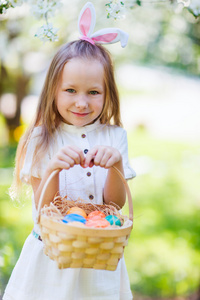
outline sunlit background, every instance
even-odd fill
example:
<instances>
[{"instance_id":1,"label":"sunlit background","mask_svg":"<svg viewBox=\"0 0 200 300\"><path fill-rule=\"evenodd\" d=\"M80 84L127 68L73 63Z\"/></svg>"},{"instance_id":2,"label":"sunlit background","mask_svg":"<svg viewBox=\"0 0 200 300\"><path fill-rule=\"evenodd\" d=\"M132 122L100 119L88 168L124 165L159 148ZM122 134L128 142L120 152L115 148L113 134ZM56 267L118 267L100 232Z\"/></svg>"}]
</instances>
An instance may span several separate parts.
<instances>
[{"instance_id":1,"label":"sunlit background","mask_svg":"<svg viewBox=\"0 0 200 300\"><path fill-rule=\"evenodd\" d=\"M200 201L199 186L200 176L200 21L185 9L177 10L164 4L165 0L159 5L151 5L135 8L128 13L124 19L117 20L107 19L105 8L106 1L93 0L97 13L97 21L95 30L105 27L119 27L129 33L129 44L124 50L118 44L107 46L112 54L115 62L116 76L121 98L121 108L123 124L128 133L130 162L138 176L129 183L132 192L134 208L134 226L128 246L125 250L125 256L132 289L135 299L165 298L188 299L199 299L200 271L199 235L200 231L199 211ZM49 63L57 48L63 43L78 38L77 19L78 13L85 2L76 0L65 4L55 17L54 22L58 28L59 42L43 43L34 36L40 22L31 15L26 5L8 10L5 16L0 16L0 53L1 57L0 104L0 274L0 296L3 292L26 237L32 229L30 198L25 197L20 204L9 200L8 189L12 181L15 152L18 141L33 117ZM129 212L127 206L124 212Z\"/></svg>"}]
</instances>

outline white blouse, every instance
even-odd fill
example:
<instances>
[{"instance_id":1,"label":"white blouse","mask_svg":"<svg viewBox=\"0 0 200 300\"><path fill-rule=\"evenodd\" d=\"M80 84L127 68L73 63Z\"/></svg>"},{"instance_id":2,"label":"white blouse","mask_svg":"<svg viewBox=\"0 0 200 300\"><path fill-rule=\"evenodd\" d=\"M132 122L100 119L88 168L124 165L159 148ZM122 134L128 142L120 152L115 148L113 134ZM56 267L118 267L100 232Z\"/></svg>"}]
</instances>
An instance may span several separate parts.
<instances>
[{"instance_id":1,"label":"white blouse","mask_svg":"<svg viewBox=\"0 0 200 300\"><path fill-rule=\"evenodd\" d=\"M123 257L119 263L116 271L110 271L87 269L58 269L56 263L47 257L43 252L43 243L30 234L25 243L18 261L14 269L6 289L3 300L110 300L116 299L121 300L128 300L132 299L129 281L124 259ZM48 162L58 150L66 145L75 145L81 148L85 153L95 145L105 145L114 147L118 149L122 155L125 177L127 179L133 178L136 174L129 164L128 158L127 135L125 130L117 126L105 125L98 121L93 124L82 127L77 127L63 123L58 128L47 152L37 165L32 167L33 156L35 148L38 143L41 131L41 127L36 127L33 132L27 151L24 165L20 175L22 181L29 183L31 176L42 178ZM74 200L80 198L88 202L99 204L103 204L103 189L106 177L107 170L101 167L83 168L76 164L74 167L68 170L62 170L59 175L60 185L60 193ZM33 210L34 230L39 233L39 228L35 221L37 212L33 198Z\"/></svg>"}]
</instances>

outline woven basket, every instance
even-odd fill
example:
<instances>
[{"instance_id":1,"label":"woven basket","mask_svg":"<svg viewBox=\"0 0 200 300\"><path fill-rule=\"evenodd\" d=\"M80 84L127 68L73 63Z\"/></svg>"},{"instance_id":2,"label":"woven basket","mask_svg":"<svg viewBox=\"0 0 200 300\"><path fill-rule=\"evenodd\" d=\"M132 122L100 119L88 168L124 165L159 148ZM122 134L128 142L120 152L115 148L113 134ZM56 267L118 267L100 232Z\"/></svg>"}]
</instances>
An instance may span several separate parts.
<instances>
[{"instance_id":1,"label":"woven basket","mask_svg":"<svg viewBox=\"0 0 200 300\"><path fill-rule=\"evenodd\" d=\"M43 188L40 198L38 208L38 222L40 227L42 239L44 243L44 253L49 256L49 258L57 262L58 268L62 269L65 268L89 268L114 271L117 267L119 260L123 256L124 248L128 243L128 239L132 230L133 220L133 209L131 193L127 183L121 172L117 168L112 167L117 173L121 179L125 187L127 195L129 208L129 216L128 225L123 227L106 229L98 228L90 228L73 226L72 222L69 227L65 223L61 223L40 213L45 192L52 179L58 171L54 171L47 180Z\"/></svg>"}]
</instances>

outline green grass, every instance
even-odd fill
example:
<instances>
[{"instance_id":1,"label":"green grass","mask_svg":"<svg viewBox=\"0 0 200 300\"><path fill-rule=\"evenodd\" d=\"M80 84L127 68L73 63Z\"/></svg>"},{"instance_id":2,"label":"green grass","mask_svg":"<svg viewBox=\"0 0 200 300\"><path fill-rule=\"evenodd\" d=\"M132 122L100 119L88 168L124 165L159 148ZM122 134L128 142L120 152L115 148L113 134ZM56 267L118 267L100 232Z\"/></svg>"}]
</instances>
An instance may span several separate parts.
<instances>
[{"instance_id":1,"label":"green grass","mask_svg":"<svg viewBox=\"0 0 200 300\"><path fill-rule=\"evenodd\" d=\"M0 168L6 168L13 167L14 165L16 149L16 146L7 146L5 147L1 147L0 150Z\"/></svg>"},{"instance_id":2,"label":"green grass","mask_svg":"<svg viewBox=\"0 0 200 300\"><path fill-rule=\"evenodd\" d=\"M128 136L129 140L129 152L130 160L138 175L135 179L129 182L133 197L134 211L134 225L128 245L125 249L125 258L133 293L153 297L174 297L179 296L184 297L194 292L198 287L200 280L199 268L200 262L200 241L199 234L200 230L199 211L199 192L200 172L199 145L155 139L146 132L141 130L136 132L130 132ZM7 192L9 183L0 185L0 223L1 227L0 236L0 290L3 291L12 270L20 253L24 241L32 228L30 199L22 208L15 207L9 198ZM11 167L13 162L12 150L8 149L9 158L6 154L4 166ZM128 209L126 205L124 212Z\"/></svg>"},{"instance_id":3,"label":"green grass","mask_svg":"<svg viewBox=\"0 0 200 300\"><path fill-rule=\"evenodd\" d=\"M27 201L26 205L22 206L22 204L13 203L10 199L8 194L8 190L9 186L4 184L4 186L0 185L0 228L1 226L0 235L0 296L6 285L12 270L19 256L21 249L26 238L31 231L32 227L33 227L31 218L31 207L29 202Z\"/></svg>"},{"instance_id":4,"label":"green grass","mask_svg":"<svg viewBox=\"0 0 200 300\"><path fill-rule=\"evenodd\" d=\"M133 291L141 294L160 297L186 296L196 290L198 286L200 277L199 267L200 263L200 257L199 250L200 246L199 195L198 187L200 176L200 162L198 154L199 149L199 145L192 145L181 143L154 139L144 132L129 134L130 153L130 157L135 157L135 163L138 164L138 170L142 169L144 173L135 178L130 184L133 196L135 216L134 221L134 227L126 253L127 264Z\"/></svg>"}]
</instances>

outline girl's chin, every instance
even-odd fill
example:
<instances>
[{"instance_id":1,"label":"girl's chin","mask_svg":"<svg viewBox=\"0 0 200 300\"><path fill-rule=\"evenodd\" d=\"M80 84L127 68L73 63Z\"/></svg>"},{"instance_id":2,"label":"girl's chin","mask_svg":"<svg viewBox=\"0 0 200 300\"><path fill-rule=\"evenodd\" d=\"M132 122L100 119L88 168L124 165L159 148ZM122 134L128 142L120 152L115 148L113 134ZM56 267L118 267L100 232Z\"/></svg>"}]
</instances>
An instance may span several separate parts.
<instances>
[{"instance_id":1,"label":"girl's chin","mask_svg":"<svg viewBox=\"0 0 200 300\"><path fill-rule=\"evenodd\" d=\"M88 122L90 123L86 122L75 122L71 123L64 121L63 121L65 124L78 127L82 127L95 123L93 122Z\"/></svg>"},{"instance_id":2,"label":"girl's chin","mask_svg":"<svg viewBox=\"0 0 200 300\"><path fill-rule=\"evenodd\" d=\"M90 121L79 120L81 121L73 122L71 123L65 120L62 120L63 122L69 125L75 126L78 127L83 127L89 125L90 125L96 122L97 119Z\"/></svg>"}]
</instances>

